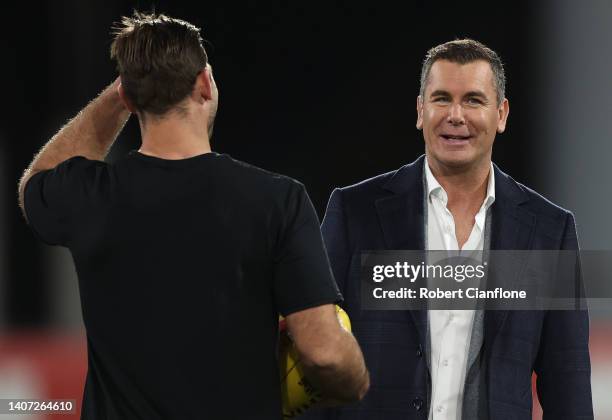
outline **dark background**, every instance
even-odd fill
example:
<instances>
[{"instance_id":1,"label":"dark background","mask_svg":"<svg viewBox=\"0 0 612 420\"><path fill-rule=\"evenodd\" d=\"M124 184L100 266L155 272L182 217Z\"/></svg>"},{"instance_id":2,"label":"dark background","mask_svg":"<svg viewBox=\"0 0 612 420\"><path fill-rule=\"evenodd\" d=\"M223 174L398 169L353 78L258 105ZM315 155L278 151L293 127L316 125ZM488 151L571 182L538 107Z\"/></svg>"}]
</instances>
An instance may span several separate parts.
<instances>
[{"instance_id":1,"label":"dark background","mask_svg":"<svg viewBox=\"0 0 612 420\"><path fill-rule=\"evenodd\" d=\"M78 398L86 368L86 351L75 274L68 250L45 246L33 237L17 207L16 190L19 177L41 146L61 127L117 76L109 56L110 26L135 8L163 12L201 26L220 91L220 106L212 143L213 149L250 163L300 179L306 186L321 217L332 188L347 185L397 168L423 153L423 140L415 125L420 66L428 48L458 37L473 37L497 51L505 62L510 113L506 134L497 137L493 160L514 178L575 213L582 249L612 251L612 164L612 25L612 3L608 0L552 0L497 2L406 2L324 1L292 2L258 1L228 2L59 0L9 2L2 5L0 23L0 81L2 88L0 136L0 393ZM591 305L590 343L594 408L597 419L612 419L612 401L609 397L612 372L612 300L602 298L596 311ZM110 161L139 146L138 123L132 118L110 153ZM28 384L56 383L49 394L35 393ZM596 280L609 286L606 296L612 296L612 276L607 274Z\"/></svg>"},{"instance_id":2,"label":"dark background","mask_svg":"<svg viewBox=\"0 0 612 420\"><path fill-rule=\"evenodd\" d=\"M2 233L7 242L4 294L6 326L19 328L45 326L49 317L47 264L43 256L46 246L36 241L22 218L13 195L20 176L36 151L70 118L117 76L109 55L111 24L135 7L141 10L155 9L201 26L220 92L220 104L212 144L213 149L256 165L297 178L304 183L321 217L331 190L397 168L415 159L424 150L421 133L415 129L415 108L421 63L429 47L459 37L474 37L499 52L506 66L511 113L507 132L496 139L493 160L516 179L538 189L538 176L530 167L530 144L534 143L531 92L538 87L530 74L530 63L535 52L532 41L541 11L526 1L500 5L443 4L418 1L400 7L369 2L262 2L248 1L233 5L220 2L101 2L67 1L36 4L21 2L5 15L2 32L5 109L0 135L5 168L3 179L5 221ZM140 145L137 119L132 118L113 148L109 161Z\"/></svg>"}]
</instances>

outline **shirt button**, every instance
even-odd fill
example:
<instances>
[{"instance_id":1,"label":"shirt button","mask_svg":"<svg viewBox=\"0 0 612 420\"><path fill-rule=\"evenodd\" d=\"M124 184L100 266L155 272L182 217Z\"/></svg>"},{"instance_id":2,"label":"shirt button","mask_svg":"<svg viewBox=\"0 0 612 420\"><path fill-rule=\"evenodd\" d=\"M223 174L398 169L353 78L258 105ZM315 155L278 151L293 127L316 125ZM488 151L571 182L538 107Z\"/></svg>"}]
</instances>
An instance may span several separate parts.
<instances>
[{"instance_id":1,"label":"shirt button","mask_svg":"<svg viewBox=\"0 0 612 420\"><path fill-rule=\"evenodd\" d=\"M443 406L439 405L436 410L440 413L443 412L444 408Z\"/></svg>"},{"instance_id":2,"label":"shirt button","mask_svg":"<svg viewBox=\"0 0 612 420\"><path fill-rule=\"evenodd\" d=\"M423 354L421 345L420 344L417 348L416 352L416 356L418 357L422 357Z\"/></svg>"},{"instance_id":3,"label":"shirt button","mask_svg":"<svg viewBox=\"0 0 612 420\"><path fill-rule=\"evenodd\" d=\"M416 411L420 411L423 405L423 401L422 399L417 397L412 402L413 406Z\"/></svg>"},{"instance_id":4,"label":"shirt button","mask_svg":"<svg viewBox=\"0 0 612 420\"><path fill-rule=\"evenodd\" d=\"M449 363L447 359L446 358L443 362L443 366L448 366Z\"/></svg>"}]
</instances>

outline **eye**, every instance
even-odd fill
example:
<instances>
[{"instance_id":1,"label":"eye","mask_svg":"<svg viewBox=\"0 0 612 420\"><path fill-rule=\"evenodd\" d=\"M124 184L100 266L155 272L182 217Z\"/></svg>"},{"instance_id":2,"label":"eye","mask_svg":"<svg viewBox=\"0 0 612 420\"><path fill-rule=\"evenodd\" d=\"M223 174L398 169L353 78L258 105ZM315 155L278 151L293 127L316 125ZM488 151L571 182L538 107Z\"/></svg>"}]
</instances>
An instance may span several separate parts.
<instances>
[{"instance_id":1,"label":"eye","mask_svg":"<svg viewBox=\"0 0 612 420\"><path fill-rule=\"evenodd\" d=\"M480 98L475 97L471 97L467 99L467 101L468 103L474 105L480 105L484 103Z\"/></svg>"},{"instance_id":2,"label":"eye","mask_svg":"<svg viewBox=\"0 0 612 420\"><path fill-rule=\"evenodd\" d=\"M432 102L436 102L440 103L447 102L450 100L448 98L439 96L440 97L436 97L432 98Z\"/></svg>"}]
</instances>

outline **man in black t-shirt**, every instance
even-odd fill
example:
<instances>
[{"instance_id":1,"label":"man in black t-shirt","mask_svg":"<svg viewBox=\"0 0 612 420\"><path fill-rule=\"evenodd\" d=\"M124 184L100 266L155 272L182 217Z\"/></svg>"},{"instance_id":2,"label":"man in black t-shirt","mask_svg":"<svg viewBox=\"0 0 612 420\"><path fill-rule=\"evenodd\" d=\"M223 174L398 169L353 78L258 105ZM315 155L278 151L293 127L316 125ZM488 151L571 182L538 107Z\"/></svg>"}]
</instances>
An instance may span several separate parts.
<instances>
[{"instance_id":1,"label":"man in black t-shirt","mask_svg":"<svg viewBox=\"0 0 612 420\"><path fill-rule=\"evenodd\" d=\"M197 27L186 22L160 15L137 15L123 20L110 52L117 61L120 77L54 136L37 155L19 184L20 204L34 233L46 243L69 247L77 269L88 347L88 370L82 408L83 419L281 419L280 388L277 357L279 313L286 317L287 326L310 380L330 401L347 402L362 398L370 383L360 350L352 335L340 327L332 304L342 299L330 270L315 212L302 184L211 151L209 141L219 96ZM142 135L142 148L111 165L102 161L132 111L138 116Z\"/></svg>"}]
</instances>

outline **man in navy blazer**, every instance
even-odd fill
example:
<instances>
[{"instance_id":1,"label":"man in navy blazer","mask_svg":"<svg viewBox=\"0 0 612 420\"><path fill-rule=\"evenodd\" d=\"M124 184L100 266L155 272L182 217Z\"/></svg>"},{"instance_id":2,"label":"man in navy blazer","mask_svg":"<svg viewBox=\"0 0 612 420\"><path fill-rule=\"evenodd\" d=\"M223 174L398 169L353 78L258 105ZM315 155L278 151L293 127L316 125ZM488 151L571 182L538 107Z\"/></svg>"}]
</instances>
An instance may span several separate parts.
<instances>
[{"instance_id":1,"label":"man in navy blazer","mask_svg":"<svg viewBox=\"0 0 612 420\"><path fill-rule=\"evenodd\" d=\"M332 192L322 229L335 278L345 299L344 306L352 321L354 333L362 347L371 376L371 388L365 399L355 406L313 410L301 418L308 419L384 420L429 419L532 419L532 372L537 374L537 393L546 419L592 419L587 310L543 311L492 310L475 311L468 317L463 330L452 326L452 315L444 326L433 321L441 314L425 310L399 311L367 311L361 306L360 267L361 251L373 250L477 249L506 250L578 250L578 243L573 215L510 177L490 162L495 134L504 131L509 110L502 63L496 53L480 43L472 40L456 40L431 48L424 62L421 78L421 91L417 101L417 127L423 131L426 154L399 169ZM448 351L461 363L445 377L449 361L438 356ZM443 343L432 338L452 334Z\"/></svg>"}]
</instances>

